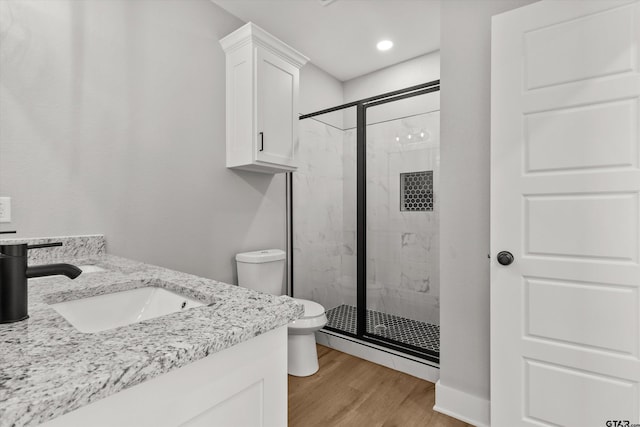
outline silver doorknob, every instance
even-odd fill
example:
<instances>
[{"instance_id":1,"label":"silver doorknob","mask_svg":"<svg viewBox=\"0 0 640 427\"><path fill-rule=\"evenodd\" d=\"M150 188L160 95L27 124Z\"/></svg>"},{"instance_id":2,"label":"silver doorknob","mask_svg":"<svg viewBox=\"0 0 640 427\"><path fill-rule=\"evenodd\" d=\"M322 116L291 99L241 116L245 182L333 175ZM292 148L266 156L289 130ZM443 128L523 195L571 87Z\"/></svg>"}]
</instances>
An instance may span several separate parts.
<instances>
[{"instance_id":1,"label":"silver doorknob","mask_svg":"<svg viewBox=\"0 0 640 427\"><path fill-rule=\"evenodd\" d=\"M506 251L502 251L498 253L497 258L499 264L506 266L512 264L514 260L514 257L510 252Z\"/></svg>"}]
</instances>

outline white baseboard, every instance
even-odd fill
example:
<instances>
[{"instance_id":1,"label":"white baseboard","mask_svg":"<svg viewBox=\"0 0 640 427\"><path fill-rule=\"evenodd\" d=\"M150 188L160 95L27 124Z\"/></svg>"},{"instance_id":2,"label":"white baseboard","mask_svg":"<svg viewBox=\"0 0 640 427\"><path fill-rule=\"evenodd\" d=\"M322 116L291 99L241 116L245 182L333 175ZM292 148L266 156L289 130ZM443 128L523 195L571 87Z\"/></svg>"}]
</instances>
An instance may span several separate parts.
<instances>
[{"instance_id":1,"label":"white baseboard","mask_svg":"<svg viewBox=\"0 0 640 427\"><path fill-rule=\"evenodd\" d=\"M439 368L437 364L415 357L381 347L371 343L365 343L353 338L348 338L330 331L322 330L315 333L317 343L380 365L408 374L427 381L435 383L439 378Z\"/></svg>"},{"instance_id":2,"label":"white baseboard","mask_svg":"<svg viewBox=\"0 0 640 427\"><path fill-rule=\"evenodd\" d=\"M490 401L471 394L466 393L454 388L443 385L439 379L436 385L436 403L433 409L438 412L442 413L478 427L490 427Z\"/></svg>"}]
</instances>

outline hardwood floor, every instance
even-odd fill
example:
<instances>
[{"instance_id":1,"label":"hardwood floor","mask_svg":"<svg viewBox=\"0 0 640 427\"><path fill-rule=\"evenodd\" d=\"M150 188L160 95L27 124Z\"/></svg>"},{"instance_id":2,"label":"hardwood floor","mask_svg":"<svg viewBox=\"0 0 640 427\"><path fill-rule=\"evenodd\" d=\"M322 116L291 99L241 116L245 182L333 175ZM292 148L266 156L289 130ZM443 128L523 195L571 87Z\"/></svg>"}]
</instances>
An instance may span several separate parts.
<instances>
[{"instance_id":1,"label":"hardwood floor","mask_svg":"<svg viewBox=\"0 0 640 427\"><path fill-rule=\"evenodd\" d=\"M435 392L434 384L349 355L323 346L317 345L320 369L314 376L304 378L289 376L289 408L288 413L289 427L377 427L472 427L471 425L433 411Z\"/></svg>"}]
</instances>

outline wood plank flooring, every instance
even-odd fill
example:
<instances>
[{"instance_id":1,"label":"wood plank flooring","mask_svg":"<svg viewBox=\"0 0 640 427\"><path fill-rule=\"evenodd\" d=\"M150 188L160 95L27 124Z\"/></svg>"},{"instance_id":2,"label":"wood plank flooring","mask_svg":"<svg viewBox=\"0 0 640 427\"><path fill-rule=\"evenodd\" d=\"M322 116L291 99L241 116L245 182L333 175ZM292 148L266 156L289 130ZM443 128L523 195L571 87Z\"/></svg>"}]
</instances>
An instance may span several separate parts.
<instances>
[{"instance_id":1,"label":"wood plank flooring","mask_svg":"<svg viewBox=\"0 0 640 427\"><path fill-rule=\"evenodd\" d=\"M289 427L397 427L472 427L471 425L436 412L432 409L435 397L435 385L431 383L320 345L317 345L320 371L311 377L297 377L289 376L289 390L288 411Z\"/></svg>"}]
</instances>

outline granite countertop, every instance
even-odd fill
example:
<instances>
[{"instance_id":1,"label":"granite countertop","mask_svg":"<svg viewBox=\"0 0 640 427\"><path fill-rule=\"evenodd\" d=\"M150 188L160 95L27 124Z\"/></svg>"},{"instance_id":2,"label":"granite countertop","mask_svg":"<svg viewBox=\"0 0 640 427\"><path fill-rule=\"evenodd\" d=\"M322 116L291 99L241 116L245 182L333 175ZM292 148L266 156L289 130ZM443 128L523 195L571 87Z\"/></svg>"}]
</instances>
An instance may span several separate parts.
<instances>
[{"instance_id":1,"label":"granite countertop","mask_svg":"<svg viewBox=\"0 0 640 427\"><path fill-rule=\"evenodd\" d=\"M127 388L178 368L290 322L303 315L303 307L287 296L273 296L227 284L138 262L104 253L104 239L100 236L84 236L85 241L66 237L64 248L30 251L29 264L67 262L77 265L95 265L107 271L84 273L73 281L61 275L29 280L29 320L0 326L0 427L36 425ZM157 286L200 300L208 305L97 333L80 333L48 304L144 286ZM61 241L60 238L31 240L33 242Z\"/></svg>"}]
</instances>

